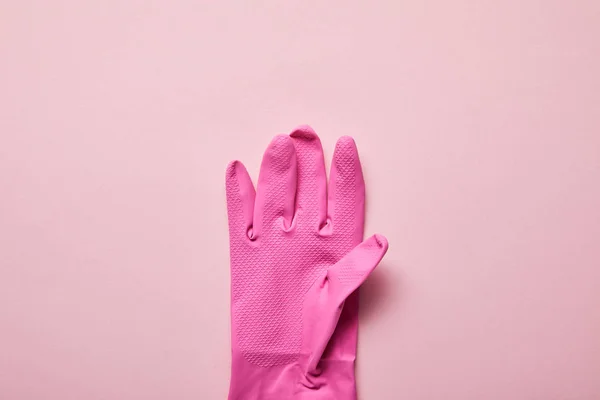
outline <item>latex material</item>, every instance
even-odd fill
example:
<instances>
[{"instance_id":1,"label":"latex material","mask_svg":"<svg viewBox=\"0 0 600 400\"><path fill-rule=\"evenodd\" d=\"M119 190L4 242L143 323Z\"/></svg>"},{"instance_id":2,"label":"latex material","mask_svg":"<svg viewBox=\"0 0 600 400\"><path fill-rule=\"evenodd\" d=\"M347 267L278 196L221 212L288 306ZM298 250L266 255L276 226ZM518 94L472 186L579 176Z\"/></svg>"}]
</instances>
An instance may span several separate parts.
<instances>
[{"instance_id":1,"label":"latex material","mask_svg":"<svg viewBox=\"0 0 600 400\"><path fill-rule=\"evenodd\" d=\"M329 399L352 400L356 398L354 363L356 355L358 298L357 289L379 262L387 250L388 244L382 235L374 235L361 244L364 221L364 183L356 146L350 137L342 137L337 144L333 159L328 193L322 148L319 139L311 128L303 125L288 135L276 136L265 152L256 191L243 164L235 160L227 167L226 180L231 252L232 369L229 400Z\"/></svg>"}]
</instances>

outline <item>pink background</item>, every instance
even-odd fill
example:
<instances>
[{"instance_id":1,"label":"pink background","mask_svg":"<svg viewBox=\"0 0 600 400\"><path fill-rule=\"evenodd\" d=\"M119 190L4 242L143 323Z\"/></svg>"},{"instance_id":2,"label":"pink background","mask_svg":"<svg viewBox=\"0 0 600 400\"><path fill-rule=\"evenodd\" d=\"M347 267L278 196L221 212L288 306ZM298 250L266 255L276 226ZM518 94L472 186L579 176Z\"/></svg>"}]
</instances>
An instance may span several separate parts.
<instances>
[{"instance_id":1,"label":"pink background","mask_svg":"<svg viewBox=\"0 0 600 400\"><path fill-rule=\"evenodd\" d=\"M358 371L360 399L371 400L600 400L600 1L487 0L358 2L284 1L229 2L104 0L3 1L0 11L0 400L74 400L225 399L229 380L229 276L223 168L230 159L242 158L255 178L263 151L273 134L288 132L301 122L311 124L321 136L329 159L336 138L345 134L356 138L364 165L368 194L367 234L383 232L391 243L389 254L363 289Z\"/></svg>"}]
</instances>

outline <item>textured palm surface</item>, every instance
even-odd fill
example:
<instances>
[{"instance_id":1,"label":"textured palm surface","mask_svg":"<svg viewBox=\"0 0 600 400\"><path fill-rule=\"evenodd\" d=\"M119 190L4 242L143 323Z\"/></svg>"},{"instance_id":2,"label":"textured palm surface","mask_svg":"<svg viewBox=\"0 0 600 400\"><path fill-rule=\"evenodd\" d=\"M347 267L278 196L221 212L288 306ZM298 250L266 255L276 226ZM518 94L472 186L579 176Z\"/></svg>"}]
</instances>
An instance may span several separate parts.
<instances>
[{"instance_id":1,"label":"textured palm surface","mask_svg":"<svg viewBox=\"0 0 600 400\"><path fill-rule=\"evenodd\" d=\"M250 363L264 367L291 363L299 358L302 345L303 309L304 296L316 279L362 240L364 205L364 185L356 147L351 137L342 137L338 142L334 153L328 195L322 148L319 139L309 127L300 127L289 136L281 135L274 138L264 155L256 194L245 169L241 163L235 161L229 165L227 173L227 190L231 251L232 307L232 321L237 348ZM341 270L340 280L348 279L351 269Z\"/></svg>"}]
</instances>

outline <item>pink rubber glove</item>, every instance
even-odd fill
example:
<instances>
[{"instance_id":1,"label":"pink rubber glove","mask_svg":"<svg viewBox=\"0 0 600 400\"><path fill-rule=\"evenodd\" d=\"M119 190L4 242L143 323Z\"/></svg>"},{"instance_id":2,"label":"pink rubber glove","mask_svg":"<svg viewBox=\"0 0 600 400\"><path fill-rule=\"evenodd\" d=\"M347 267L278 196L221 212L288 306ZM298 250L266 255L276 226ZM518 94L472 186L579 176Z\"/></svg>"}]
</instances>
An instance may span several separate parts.
<instances>
[{"instance_id":1,"label":"pink rubber glove","mask_svg":"<svg viewBox=\"0 0 600 400\"><path fill-rule=\"evenodd\" d=\"M281 135L274 138L264 154L256 192L242 162L234 161L227 167L226 182L230 238L231 271L232 371L229 400L356 400L354 369L357 342L358 306L357 289L379 262L387 250L388 244L383 236L375 235L362 243L364 219L364 182L356 147L351 137L343 137L338 141L333 158L328 196L322 147L318 137L310 127L300 127L289 135Z\"/></svg>"}]
</instances>

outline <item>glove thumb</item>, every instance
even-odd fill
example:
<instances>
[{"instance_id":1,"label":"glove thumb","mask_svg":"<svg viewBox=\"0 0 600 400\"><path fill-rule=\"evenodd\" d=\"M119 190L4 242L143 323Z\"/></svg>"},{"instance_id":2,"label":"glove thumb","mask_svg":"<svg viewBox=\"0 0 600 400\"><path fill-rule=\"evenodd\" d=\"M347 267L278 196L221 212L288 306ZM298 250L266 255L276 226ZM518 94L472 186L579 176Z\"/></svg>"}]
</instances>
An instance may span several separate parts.
<instances>
[{"instance_id":1,"label":"glove thumb","mask_svg":"<svg viewBox=\"0 0 600 400\"><path fill-rule=\"evenodd\" d=\"M318 375L318 364L325 349L337 325L346 298L356 290L367 278L379 263L387 251L388 243L384 236L375 234L357 246L335 264L329 268L325 276L317 279L306 295L303 312L304 319L303 342L303 353L308 356L306 374Z\"/></svg>"}]
</instances>

